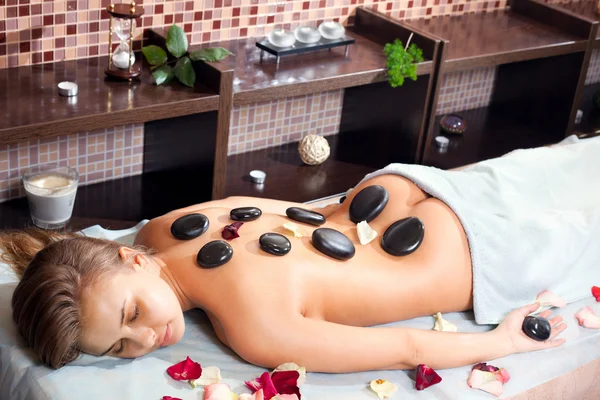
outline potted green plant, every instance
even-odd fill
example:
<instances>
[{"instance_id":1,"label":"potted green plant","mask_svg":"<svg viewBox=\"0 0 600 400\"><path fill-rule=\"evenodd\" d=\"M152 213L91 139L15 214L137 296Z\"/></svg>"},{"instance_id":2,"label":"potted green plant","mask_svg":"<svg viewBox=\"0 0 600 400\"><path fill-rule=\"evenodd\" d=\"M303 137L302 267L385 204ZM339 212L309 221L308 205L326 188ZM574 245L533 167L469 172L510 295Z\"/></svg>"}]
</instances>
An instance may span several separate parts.
<instances>
[{"instance_id":1,"label":"potted green plant","mask_svg":"<svg viewBox=\"0 0 600 400\"><path fill-rule=\"evenodd\" d=\"M388 81L391 87L395 88L403 85L406 78L416 81L417 77L417 64L423 61L423 50L414 44L410 44L413 35L412 32L405 47L400 39L395 39L393 43L389 43L384 46L384 53L387 58L386 66L387 68Z\"/></svg>"}]
</instances>

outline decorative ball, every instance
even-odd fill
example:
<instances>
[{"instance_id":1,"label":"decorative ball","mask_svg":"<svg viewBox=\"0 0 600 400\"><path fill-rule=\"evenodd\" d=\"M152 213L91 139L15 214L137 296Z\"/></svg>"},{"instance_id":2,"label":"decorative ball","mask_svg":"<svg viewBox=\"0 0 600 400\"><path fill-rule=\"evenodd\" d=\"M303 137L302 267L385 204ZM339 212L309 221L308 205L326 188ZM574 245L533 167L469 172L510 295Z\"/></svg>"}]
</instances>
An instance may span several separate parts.
<instances>
[{"instance_id":1,"label":"decorative ball","mask_svg":"<svg viewBox=\"0 0 600 400\"><path fill-rule=\"evenodd\" d=\"M324 137L312 134L306 136L300 141L298 149L301 158L303 162L309 165L317 165L322 163L330 156L330 148L328 142Z\"/></svg>"},{"instance_id":2,"label":"decorative ball","mask_svg":"<svg viewBox=\"0 0 600 400\"><path fill-rule=\"evenodd\" d=\"M447 133L454 134L463 134L467 129L467 124L461 116L456 114L449 114L443 116L440 121L440 126L443 131Z\"/></svg>"}]
</instances>

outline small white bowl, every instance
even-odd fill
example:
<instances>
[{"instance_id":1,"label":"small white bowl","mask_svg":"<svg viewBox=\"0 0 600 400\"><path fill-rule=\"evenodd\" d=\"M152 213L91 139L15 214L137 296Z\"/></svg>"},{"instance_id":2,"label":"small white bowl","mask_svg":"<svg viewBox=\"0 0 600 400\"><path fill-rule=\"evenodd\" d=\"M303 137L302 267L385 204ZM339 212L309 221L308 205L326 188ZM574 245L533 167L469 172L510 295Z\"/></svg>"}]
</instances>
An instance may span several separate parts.
<instances>
[{"instance_id":1,"label":"small white bowl","mask_svg":"<svg viewBox=\"0 0 600 400\"><path fill-rule=\"evenodd\" d=\"M255 183L259 184L263 184L266 178L266 173L262 171L258 170L251 170L249 174L252 182Z\"/></svg>"},{"instance_id":2,"label":"small white bowl","mask_svg":"<svg viewBox=\"0 0 600 400\"><path fill-rule=\"evenodd\" d=\"M76 96L78 93L78 86L76 83L67 81L63 81L58 84L58 91L60 95L69 97L72 96Z\"/></svg>"}]
</instances>

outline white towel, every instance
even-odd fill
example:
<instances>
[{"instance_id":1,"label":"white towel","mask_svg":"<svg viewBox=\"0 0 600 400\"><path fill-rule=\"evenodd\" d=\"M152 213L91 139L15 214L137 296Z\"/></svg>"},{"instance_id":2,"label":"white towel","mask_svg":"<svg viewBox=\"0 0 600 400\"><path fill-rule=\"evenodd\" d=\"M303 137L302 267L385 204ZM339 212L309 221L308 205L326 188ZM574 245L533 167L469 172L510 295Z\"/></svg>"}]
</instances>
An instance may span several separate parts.
<instances>
[{"instance_id":1,"label":"white towel","mask_svg":"<svg viewBox=\"0 0 600 400\"><path fill-rule=\"evenodd\" d=\"M456 213L466 232L472 257L474 314L477 324L492 324L501 322L505 315L512 310L534 301L537 295L544 290L550 290L570 303L591 295L591 286L600 284L600 138L580 140L573 136L556 146L514 151L503 157L480 162L459 171L447 171L419 165L392 164L365 177L365 179L384 174L398 174L415 182L421 189L444 202Z\"/></svg>"}]
</instances>

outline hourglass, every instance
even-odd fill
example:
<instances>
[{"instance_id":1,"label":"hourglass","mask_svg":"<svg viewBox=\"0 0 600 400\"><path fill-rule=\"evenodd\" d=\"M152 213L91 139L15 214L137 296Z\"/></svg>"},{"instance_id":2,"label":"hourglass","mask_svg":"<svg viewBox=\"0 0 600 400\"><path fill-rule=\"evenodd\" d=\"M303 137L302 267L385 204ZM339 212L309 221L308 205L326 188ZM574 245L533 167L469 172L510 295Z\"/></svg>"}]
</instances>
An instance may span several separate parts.
<instances>
[{"instance_id":1,"label":"hourglass","mask_svg":"<svg viewBox=\"0 0 600 400\"><path fill-rule=\"evenodd\" d=\"M118 4L110 4L106 10L110 16L109 35L109 63L108 67L105 71L106 75L119 79L128 80L138 77L141 73L141 69L139 65L135 66L135 56L133 50L133 39L135 32L137 18L144 14L144 8L136 5L134 1L129 4L124 3ZM113 52L113 33L116 34L119 40L119 44Z\"/></svg>"}]
</instances>

